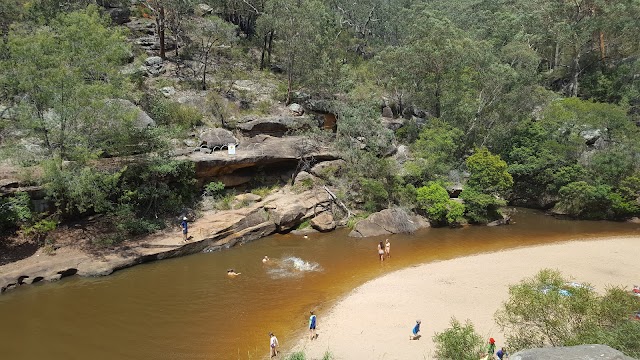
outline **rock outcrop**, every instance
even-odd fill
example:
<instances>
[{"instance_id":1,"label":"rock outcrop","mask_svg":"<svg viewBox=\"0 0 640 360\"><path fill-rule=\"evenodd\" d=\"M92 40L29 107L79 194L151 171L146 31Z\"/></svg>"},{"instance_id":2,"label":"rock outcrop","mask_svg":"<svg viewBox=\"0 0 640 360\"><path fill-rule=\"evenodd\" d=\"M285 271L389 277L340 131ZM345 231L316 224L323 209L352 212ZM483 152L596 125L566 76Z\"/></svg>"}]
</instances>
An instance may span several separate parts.
<instances>
[{"instance_id":1,"label":"rock outcrop","mask_svg":"<svg viewBox=\"0 0 640 360\"><path fill-rule=\"evenodd\" d=\"M291 117L283 116L271 116L273 117L250 118L246 118L244 122L237 125L237 128L242 131L244 135L252 137L257 135L264 134L272 136L283 136L291 131L304 130L310 129L319 125L308 117L300 116Z\"/></svg>"},{"instance_id":2,"label":"rock outcrop","mask_svg":"<svg viewBox=\"0 0 640 360\"><path fill-rule=\"evenodd\" d=\"M336 227L336 223L334 219L332 214L328 212L324 212L311 219L310 224L312 228L321 232L326 232L334 230Z\"/></svg>"},{"instance_id":3,"label":"rock outcrop","mask_svg":"<svg viewBox=\"0 0 640 360\"><path fill-rule=\"evenodd\" d=\"M332 199L322 187L299 193L294 193L287 190L282 190L261 200L248 195L247 197L257 201L239 209L208 213L190 225L191 242L181 243L181 236L174 231L152 235L139 242L128 243L120 247L121 251L109 251L97 256L73 247L63 247L55 251L55 256L46 255L41 249L32 257L2 266L0 266L0 293L12 288L41 281L54 281L70 275L91 276L101 276L110 274L114 271L147 262L168 258L177 257L204 251L215 251L225 249L279 232L289 231L304 221L314 216L316 207L327 204Z\"/></svg>"},{"instance_id":4,"label":"rock outcrop","mask_svg":"<svg viewBox=\"0 0 640 360\"><path fill-rule=\"evenodd\" d=\"M277 169L282 172L288 169L292 171L296 168L300 154L300 147L309 141L305 138L296 136L280 138L268 136L257 136L250 139L241 141L236 148L236 155L230 155L226 152L215 152L208 154L196 152L180 157L194 162L197 181L202 184L212 181L222 181L227 186L235 186L250 181L256 174L255 168L259 166L266 170ZM338 160L339 155L329 150L318 148L319 150L308 153L318 161Z\"/></svg>"},{"instance_id":5,"label":"rock outcrop","mask_svg":"<svg viewBox=\"0 0 640 360\"><path fill-rule=\"evenodd\" d=\"M633 360L633 358L626 356L619 351L611 348L605 345L578 345L580 346L540 348L525 350L513 354L510 358L512 360Z\"/></svg>"},{"instance_id":6,"label":"rock outcrop","mask_svg":"<svg viewBox=\"0 0 640 360\"><path fill-rule=\"evenodd\" d=\"M370 215L367 219L359 221L354 228L349 234L350 237L366 237L386 235L402 233L411 233L421 228L431 227L429 223L424 217L409 213L402 209L397 208L393 209L386 209Z\"/></svg>"}]
</instances>

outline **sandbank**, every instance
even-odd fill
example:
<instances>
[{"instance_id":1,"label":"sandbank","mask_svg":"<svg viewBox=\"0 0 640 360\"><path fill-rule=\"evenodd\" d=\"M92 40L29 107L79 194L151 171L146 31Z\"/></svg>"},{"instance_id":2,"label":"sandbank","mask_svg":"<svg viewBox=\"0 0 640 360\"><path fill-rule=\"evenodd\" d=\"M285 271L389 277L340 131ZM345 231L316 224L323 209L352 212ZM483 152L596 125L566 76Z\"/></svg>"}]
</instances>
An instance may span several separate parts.
<instances>
[{"instance_id":1,"label":"sandbank","mask_svg":"<svg viewBox=\"0 0 640 360\"><path fill-rule=\"evenodd\" d=\"M543 268L557 269L565 276L576 281L590 283L598 292L602 292L609 286L622 286L629 289L635 284L640 284L640 237L616 237L570 241L557 244L520 248L459 258L445 261L424 264L396 271L363 284L334 305L327 313L318 313L318 339L311 341L306 337L295 346L295 350L303 350L310 359L320 359L328 349L336 359L432 359L435 348L432 339L435 332L441 332L449 326L450 319L454 317L461 321L468 319L474 324L476 331L487 339L491 337L496 339L498 347L504 345L504 336L492 317L508 297L508 286L534 275ZM412 341L408 339L417 318L422 321L422 339ZM403 255L395 252L394 257Z\"/></svg>"}]
</instances>

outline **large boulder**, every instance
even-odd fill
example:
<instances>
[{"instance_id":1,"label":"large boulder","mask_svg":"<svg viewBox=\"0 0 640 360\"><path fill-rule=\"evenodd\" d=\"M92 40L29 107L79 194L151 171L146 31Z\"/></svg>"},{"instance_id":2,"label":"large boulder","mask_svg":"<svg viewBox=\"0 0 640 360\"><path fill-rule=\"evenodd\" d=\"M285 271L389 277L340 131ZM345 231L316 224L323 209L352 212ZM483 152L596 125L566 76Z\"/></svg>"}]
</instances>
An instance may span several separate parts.
<instances>
[{"instance_id":1,"label":"large boulder","mask_svg":"<svg viewBox=\"0 0 640 360\"><path fill-rule=\"evenodd\" d=\"M418 215L412 214L400 208L386 209L370 215L367 219L359 221L354 228L349 234L350 237L366 237L386 235L402 233L411 233L422 228L426 228L430 226L429 222L424 218Z\"/></svg>"},{"instance_id":2,"label":"large boulder","mask_svg":"<svg viewBox=\"0 0 640 360\"><path fill-rule=\"evenodd\" d=\"M113 8L109 8L104 10L110 16L112 24L122 25L130 21L130 12L129 8L125 7L117 7Z\"/></svg>"},{"instance_id":3,"label":"large boulder","mask_svg":"<svg viewBox=\"0 0 640 360\"><path fill-rule=\"evenodd\" d=\"M276 116L274 117L252 118L246 118L244 123L237 125L237 128L243 132L246 136L255 136L260 134L264 134L274 136L283 136L291 131L312 129L310 128L315 127L319 125L309 118L301 116L297 117Z\"/></svg>"},{"instance_id":4,"label":"large boulder","mask_svg":"<svg viewBox=\"0 0 640 360\"><path fill-rule=\"evenodd\" d=\"M314 217L310 222L311 227L321 232L333 231L336 227L336 223L331 213L326 211Z\"/></svg>"},{"instance_id":5,"label":"large boulder","mask_svg":"<svg viewBox=\"0 0 640 360\"><path fill-rule=\"evenodd\" d=\"M633 358L626 356L619 351L611 348L605 345L578 345L580 346L539 348L520 351L511 356L510 360L633 360Z\"/></svg>"},{"instance_id":6,"label":"large boulder","mask_svg":"<svg viewBox=\"0 0 640 360\"><path fill-rule=\"evenodd\" d=\"M158 56L151 56L146 58L142 67L142 70L146 72L149 76L158 76L166 71L162 58Z\"/></svg>"},{"instance_id":7,"label":"large boulder","mask_svg":"<svg viewBox=\"0 0 640 360\"><path fill-rule=\"evenodd\" d=\"M334 160L321 162L315 165L310 169L310 173L320 178L325 179L330 178L328 177L334 176L339 172L346 167L347 164L345 160L340 159Z\"/></svg>"},{"instance_id":8,"label":"large boulder","mask_svg":"<svg viewBox=\"0 0 640 360\"><path fill-rule=\"evenodd\" d=\"M137 115L134 124L135 128L142 129L150 127L155 127L156 123L154 119L149 116L146 112L134 104L130 101L125 99L109 99L108 102L119 107L123 110L128 111L136 112Z\"/></svg>"},{"instance_id":9,"label":"large boulder","mask_svg":"<svg viewBox=\"0 0 640 360\"><path fill-rule=\"evenodd\" d=\"M202 3L201 3L197 5L196 5L194 10L194 14L202 17L210 15L214 12L214 9L210 6L206 4Z\"/></svg>"},{"instance_id":10,"label":"large boulder","mask_svg":"<svg viewBox=\"0 0 640 360\"><path fill-rule=\"evenodd\" d=\"M229 144L233 144L237 145L239 142L237 138L228 130L221 128L212 128L204 130L200 133L199 138L200 142L200 146L205 146L210 149L217 150L226 148Z\"/></svg>"}]
</instances>

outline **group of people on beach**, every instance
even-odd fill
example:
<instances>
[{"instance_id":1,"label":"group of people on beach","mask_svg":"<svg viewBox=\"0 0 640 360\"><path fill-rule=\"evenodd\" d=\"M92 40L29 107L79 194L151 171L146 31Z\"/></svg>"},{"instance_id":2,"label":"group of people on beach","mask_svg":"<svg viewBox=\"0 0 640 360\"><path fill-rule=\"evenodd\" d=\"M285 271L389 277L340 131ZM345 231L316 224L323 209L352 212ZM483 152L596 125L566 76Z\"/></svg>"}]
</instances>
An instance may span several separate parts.
<instances>
[{"instance_id":1,"label":"group of people on beach","mask_svg":"<svg viewBox=\"0 0 640 360\"><path fill-rule=\"evenodd\" d=\"M381 240L378 245L378 255L380 259L381 262L383 262L385 258L390 258L390 243L388 237L383 244Z\"/></svg>"},{"instance_id":2,"label":"group of people on beach","mask_svg":"<svg viewBox=\"0 0 640 360\"><path fill-rule=\"evenodd\" d=\"M496 352L495 338L490 338L489 341L489 345L488 343L486 354L483 353L481 358L479 359L482 360L493 360L497 359L502 360L510 358L508 353L504 347L502 347Z\"/></svg>"}]
</instances>

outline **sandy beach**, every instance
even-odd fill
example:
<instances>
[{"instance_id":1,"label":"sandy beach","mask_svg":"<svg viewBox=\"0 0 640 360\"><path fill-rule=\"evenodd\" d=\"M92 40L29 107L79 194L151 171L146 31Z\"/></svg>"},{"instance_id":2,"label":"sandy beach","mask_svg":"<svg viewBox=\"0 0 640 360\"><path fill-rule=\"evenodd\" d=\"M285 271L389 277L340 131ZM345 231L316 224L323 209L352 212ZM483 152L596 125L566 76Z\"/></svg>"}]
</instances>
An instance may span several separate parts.
<instances>
[{"instance_id":1,"label":"sandy beach","mask_svg":"<svg viewBox=\"0 0 640 360\"><path fill-rule=\"evenodd\" d=\"M508 297L508 286L536 274L540 269L547 268L558 269L566 277L576 281L590 283L599 292L603 292L610 285L621 286L631 289L634 284L640 284L640 237L617 237L583 241L577 240L558 244L524 248L484 254L425 264L393 272L368 282L354 290L325 313L318 313L318 339L310 341L306 338L299 341L295 349L302 350L312 359L320 359L326 350L331 351L335 359L432 359L434 350L432 336L448 327L450 319L454 317L461 321L470 320L481 335L495 338L498 346L504 345L504 337L493 318L495 312ZM422 339L410 342L408 338L417 318L422 321ZM393 252L392 256L403 256Z\"/></svg>"}]
</instances>

